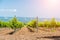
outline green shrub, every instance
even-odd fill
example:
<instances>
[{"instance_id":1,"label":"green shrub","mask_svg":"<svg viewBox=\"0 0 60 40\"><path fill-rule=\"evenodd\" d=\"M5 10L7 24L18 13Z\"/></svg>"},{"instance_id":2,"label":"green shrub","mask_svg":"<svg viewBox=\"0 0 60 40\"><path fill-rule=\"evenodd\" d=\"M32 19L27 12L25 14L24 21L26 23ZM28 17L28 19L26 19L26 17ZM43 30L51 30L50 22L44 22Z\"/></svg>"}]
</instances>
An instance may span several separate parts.
<instances>
[{"instance_id":1,"label":"green shrub","mask_svg":"<svg viewBox=\"0 0 60 40\"><path fill-rule=\"evenodd\" d=\"M36 27L36 20L33 20L29 22L28 21L27 25L34 28Z\"/></svg>"},{"instance_id":2,"label":"green shrub","mask_svg":"<svg viewBox=\"0 0 60 40\"><path fill-rule=\"evenodd\" d=\"M22 28L20 27L24 26L24 23L23 23L19 21L18 21L16 17L13 18L13 19L9 21L9 26L13 29Z\"/></svg>"},{"instance_id":3,"label":"green shrub","mask_svg":"<svg viewBox=\"0 0 60 40\"><path fill-rule=\"evenodd\" d=\"M43 24L43 22L38 22L38 27L44 27Z\"/></svg>"},{"instance_id":4,"label":"green shrub","mask_svg":"<svg viewBox=\"0 0 60 40\"><path fill-rule=\"evenodd\" d=\"M3 21L0 20L0 28L3 27Z\"/></svg>"},{"instance_id":5,"label":"green shrub","mask_svg":"<svg viewBox=\"0 0 60 40\"><path fill-rule=\"evenodd\" d=\"M57 22L56 25L56 27L60 27L60 22Z\"/></svg>"},{"instance_id":6,"label":"green shrub","mask_svg":"<svg viewBox=\"0 0 60 40\"><path fill-rule=\"evenodd\" d=\"M24 23L18 21L17 23L17 27L15 28L22 28L24 25Z\"/></svg>"},{"instance_id":7,"label":"green shrub","mask_svg":"<svg viewBox=\"0 0 60 40\"><path fill-rule=\"evenodd\" d=\"M44 21L44 27L49 27L49 21L45 20Z\"/></svg>"},{"instance_id":8,"label":"green shrub","mask_svg":"<svg viewBox=\"0 0 60 40\"><path fill-rule=\"evenodd\" d=\"M50 24L52 27L56 27L56 23L57 23L55 19L56 18L52 18L50 22Z\"/></svg>"},{"instance_id":9,"label":"green shrub","mask_svg":"<svg viewBox=\"0 0 60 40\"><path fill-rule=\"evenodd\" d=\"M0 28L9 26L9 23L8 22L0 21Z\"/></svg>"}]
</instances>

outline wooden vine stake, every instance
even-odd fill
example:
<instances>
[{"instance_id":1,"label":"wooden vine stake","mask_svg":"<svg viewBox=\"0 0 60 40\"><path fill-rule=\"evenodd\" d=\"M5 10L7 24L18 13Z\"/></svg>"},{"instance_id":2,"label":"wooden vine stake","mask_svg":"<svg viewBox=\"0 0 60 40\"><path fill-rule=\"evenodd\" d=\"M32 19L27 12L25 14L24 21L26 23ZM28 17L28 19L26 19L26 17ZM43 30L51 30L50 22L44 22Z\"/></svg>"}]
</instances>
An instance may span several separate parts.
<instances>
[{"instance_id":1,"label":"wooden vine stake","mask_svg":"<svg viewBox=\"0 0 60 40\"><path fill-rule=\"evenodd\" d=\"M38 32L38 15L36 18L36 30L37 28L36 32Z\"/></svg>"}]
</instances>

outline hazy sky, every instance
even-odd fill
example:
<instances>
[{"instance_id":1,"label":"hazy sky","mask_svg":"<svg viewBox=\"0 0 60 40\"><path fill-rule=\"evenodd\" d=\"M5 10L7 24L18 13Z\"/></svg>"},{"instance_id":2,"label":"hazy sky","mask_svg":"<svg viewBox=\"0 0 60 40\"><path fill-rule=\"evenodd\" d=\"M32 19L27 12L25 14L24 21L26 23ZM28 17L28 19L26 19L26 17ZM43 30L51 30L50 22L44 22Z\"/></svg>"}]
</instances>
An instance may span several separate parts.
<instances>
[{"instance_id":1,"label":"hazy sky","mask_svg":"<svg viewBox=\"0 0 60 40\"><path fill-rule=\"evenodd\" d=\"M14 16L15 15L19 17L34 17L39 16L37 17L44 18L42 17L47 18L52 18L50 17L60 18L60 0L0 0L0 16Z\"/></svg>"}]
</instances>

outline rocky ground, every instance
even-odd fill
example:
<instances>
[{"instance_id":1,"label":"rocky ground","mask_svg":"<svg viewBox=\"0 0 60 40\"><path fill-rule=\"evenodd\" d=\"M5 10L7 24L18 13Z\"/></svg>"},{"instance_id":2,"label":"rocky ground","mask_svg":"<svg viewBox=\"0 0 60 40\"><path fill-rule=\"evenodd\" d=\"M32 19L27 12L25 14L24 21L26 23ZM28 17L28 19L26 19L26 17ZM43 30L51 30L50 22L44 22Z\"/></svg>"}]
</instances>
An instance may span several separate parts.
<instances>
[{"instance_id":1,"label":"rocky ground","mask_svg":"<svg viewBox=\"0 0 60 40\"><path fill-rule=\"evenodd\" d=\"M60 40L60 35L59 37L60 33L60 28L58 28L54 30L42 28L39 29L38 32L30 32L28 28L24 27L22 29L17 31L13 34L11 35L7 33L9 33L14 31L14 30L7 28L0 28L0 40ZM53 38L52 39L52 37L53 37Z\"/></svg>"}]
</instances>

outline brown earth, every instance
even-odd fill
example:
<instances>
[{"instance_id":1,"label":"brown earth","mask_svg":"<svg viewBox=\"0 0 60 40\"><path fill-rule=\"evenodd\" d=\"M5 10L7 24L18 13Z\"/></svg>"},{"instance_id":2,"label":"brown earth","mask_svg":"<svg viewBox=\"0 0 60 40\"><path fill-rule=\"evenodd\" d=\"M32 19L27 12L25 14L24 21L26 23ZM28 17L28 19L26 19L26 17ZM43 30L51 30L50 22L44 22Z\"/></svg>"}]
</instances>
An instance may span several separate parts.
<instances>
[{"instance_id":1,"label":"brown earth","mask_svg":"<svg viewBox=\"0 0 60 40\"><path fill-rule=\"evenodd\" d=\"M11 35L7 34L11 32L13 31L14 31L14 30L7 28L1 28L0 31L0 40L60 40L60 32L60 28L56 28L55 30L43 28L39 28L38 31L39 32L30 32L30 31L27 27L23 27L22 29L15 32L15 33ZM54 36L59 36L58 38L54 37L56 38L48 38L50 35L51 37ZM47 36L48 36L48 37L47 38Z\"/></svg>"}]
</instances>

